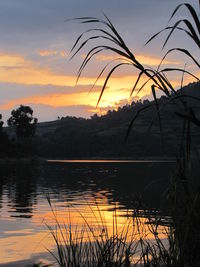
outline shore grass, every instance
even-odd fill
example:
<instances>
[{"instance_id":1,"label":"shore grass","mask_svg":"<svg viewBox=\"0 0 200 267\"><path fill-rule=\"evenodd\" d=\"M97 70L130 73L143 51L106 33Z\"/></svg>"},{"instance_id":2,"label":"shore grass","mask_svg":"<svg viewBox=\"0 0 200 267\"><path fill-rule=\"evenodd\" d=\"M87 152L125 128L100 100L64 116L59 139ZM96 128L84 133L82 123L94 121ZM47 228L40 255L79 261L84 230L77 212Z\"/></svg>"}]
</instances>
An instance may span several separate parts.
<instances>
[{"instance_id":1,"label":"shore grass","mask_svg":"<svg viewBox=\"0 0 200 267\"><path fill-rule=\"evenodd\" d=\"M116 210L113 211L112 218L106 219L103 212L94 201L94 205L88 207L93 215L93 222L89 221L85 215L76 210L79 214L82 220L82 224L75 225L71 222L70 213L68 215L68 223L61 223L59 220L55 211L56 209L51 202L50 197L47 198L51 209L54 220L54 226L50 226L47 221L47 226L56 245L57 253L50 252L58 266L65 267L112 267L116 266L120 267L141 266L176 266L167 264L176 260L175 252L170 245L174 239L174 233L172 229L169 225L162 226L160 215L157 217L140 217L141 211L135 210L133 214L125 219L123 224L119 224Z\"/></svg>"}]
</instances>

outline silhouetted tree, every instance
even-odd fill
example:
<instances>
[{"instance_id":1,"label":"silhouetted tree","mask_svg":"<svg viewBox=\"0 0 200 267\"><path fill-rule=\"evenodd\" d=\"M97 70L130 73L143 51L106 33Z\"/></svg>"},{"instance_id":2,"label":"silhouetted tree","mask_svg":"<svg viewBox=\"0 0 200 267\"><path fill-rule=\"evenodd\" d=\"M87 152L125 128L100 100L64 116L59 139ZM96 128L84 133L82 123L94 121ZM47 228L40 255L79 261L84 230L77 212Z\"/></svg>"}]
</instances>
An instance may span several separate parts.
<instances>
[{"instance_id":1,"label":"silhouetted tree","mask_svg":"<svg viewBox=\"0 0 200 267\"><path fill-rule=\"evenodd\" d=\"M7 122L9 126L11 126L15 127L15 130L17 138L21 138L22 139L32 137L35 135L35 131L37 122L37 118L34 118L33 115L33 111L31 107L27 106L20 105L20 107L15 110L12 110L11 115L12 115L8 120Z\"/></svg>"},{"instance_id":2,"label":"silhouetted tree","mask_svg":"<svg viewBox=\"0 0 200 267\"><path fill-rule=\"evenodd\" d=\"M36 144L34 139L37 122L37 118L33 118L33 111L31 107L27 106L20 105L20 107L15 110L12 110L11 115L11 117L7 120L8 126L14 127L17 138L15 145L16 149L16 154L18 157L25 156L31 156L36 154Z\"/></svg>"}]
</instances>

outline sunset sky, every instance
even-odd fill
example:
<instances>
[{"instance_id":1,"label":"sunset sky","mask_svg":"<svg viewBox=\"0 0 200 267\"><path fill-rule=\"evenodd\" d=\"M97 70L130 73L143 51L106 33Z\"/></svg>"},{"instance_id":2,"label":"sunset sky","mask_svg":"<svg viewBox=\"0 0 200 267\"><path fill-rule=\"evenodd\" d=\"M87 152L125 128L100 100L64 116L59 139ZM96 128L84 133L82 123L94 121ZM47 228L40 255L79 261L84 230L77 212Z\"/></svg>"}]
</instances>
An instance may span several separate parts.
<instances>
[{"instance_id":1,"label":"sunset sky","mask_svg":"<svg viewBox=\"0 0 200 267\"><path fill-rule=\"evenodd\" d=\"M75 21L65 21L66 19L83 16L93 16L103 18L103 11L107 14L139 61L151 67L156 67L164 53L161 48L166 34L163 34L149 45L144 47L145 42L155 33L167 25L169 17L177 5L183 1L175 0L127 0L123 1L113 0L104 0L98 1L82 0L0 0L0 112L3 116L3 121L7 120L11 110L21 104L33 106L34 114L40 121L55 120L59 116L77 116L88 117L97 112L104 112L109 109L113 109L128 102L131 89L137 74L134 69L125 67L115 73L109 83L98 108L96 106L103 81L103 76L92 92L88 94L93 83L104 65L114 58L114 54L104 53L96 57L84 71L79 83L75 85L77 71L88 49L79 52L74 59L70 60L69 52L79 34L88 29L88 25L81 25ZM166 48L179 47L187 47L194 55L198 55L199 51L183 33L176 32L176 36L170 40ZM189 59L175 53L166 58L165 65L182 67L187 59L187 69L195 71ZM188 15L187 10L183 8L178 12L174 21ZM177 88L180 83L181 75L170 77ZM149 89L147 86L135 99L139 97L149 97ZM185 85L191 81L190 77L185 76ZM197 0L187 1L197 6Z\"/></svg>"}]
</instances>

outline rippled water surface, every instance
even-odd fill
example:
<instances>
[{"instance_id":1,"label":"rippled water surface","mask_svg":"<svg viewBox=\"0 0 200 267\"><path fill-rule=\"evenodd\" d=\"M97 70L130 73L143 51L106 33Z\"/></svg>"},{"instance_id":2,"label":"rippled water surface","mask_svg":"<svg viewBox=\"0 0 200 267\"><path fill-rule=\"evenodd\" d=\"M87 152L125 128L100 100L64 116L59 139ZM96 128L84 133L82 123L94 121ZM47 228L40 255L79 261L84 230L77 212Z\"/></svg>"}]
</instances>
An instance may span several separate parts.
<instances>
[{"instance_id":1,"label":"rippled water surface","mask_svg":"<svg viewBox=\"0 0 200 267\"><path fill-rule=\"evenodd\" d=\"M54 244L46 226L53 226L55 223L47 198L49 194L56 215L59 220L69 224L69 218L70 222L75 225L83 223L81 219L84 217L95 225L94 213L100 210L108 223L112 224L112 220L113 210L115 210L118 217L118 223L123 225L126 218L132 216L133 209L138 207L142 210L154 211L166 206L165 192L174 168L174 163L170 162L136 161L110 161L102 160L92 161L65 160L61 161L51 161L41 164L12 164L0 165L0 263L4 265L10 262L22 261L30 259L33 261L40 259L52 260L46 248L54 250ZM23 266L22 262L18 262L18 266Z\"/></svg>"}]
</instances>

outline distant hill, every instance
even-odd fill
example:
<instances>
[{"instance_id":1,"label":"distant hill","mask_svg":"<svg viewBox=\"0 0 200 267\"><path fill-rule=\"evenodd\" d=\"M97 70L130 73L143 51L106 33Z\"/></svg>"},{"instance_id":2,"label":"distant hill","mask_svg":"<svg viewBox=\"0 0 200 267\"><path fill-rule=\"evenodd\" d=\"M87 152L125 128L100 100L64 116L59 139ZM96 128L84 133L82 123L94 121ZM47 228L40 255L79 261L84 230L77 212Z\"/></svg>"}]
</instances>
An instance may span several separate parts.
<instances>
[{"instance_id":1,"label":"distant hill","mask_svg":"<svg viewBox=\"0 0 200 267\"><path fill-rule=\"evenodd\" d=\"M55 121L39 123L36 130L38 153L41 156L51 158L97 158L101 157L112 158L117 158L122 157L129 158L162 157L176 157L182 134L183 121L180 117L174 115L175 111L183 109L178 101L170 102L164 95L159 99L160 109L160 114L162 125L161 129L163 134L163 141L161 137L157 112L155 106L149 108L140 113L134 122L128 138L124 143L128 128L132 120L139 111L155 103L147 100L134 102L121 108L119 107L117 111L113 110L102 116L94 115L89 119L71 117L67 116ZM200 83L192 83L176 92L186 102L193 106L196 113L200 118L200 102L194 98L200 98ZM200 140L198 127L192 126L192 140L196 148L199 148ZM184 98L186 94L192 96L189 98Z\"/></svg>"}]
</instances>

